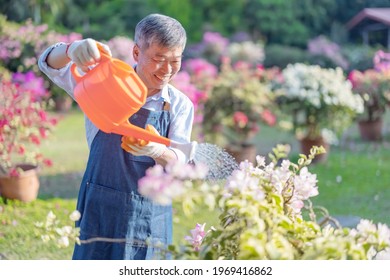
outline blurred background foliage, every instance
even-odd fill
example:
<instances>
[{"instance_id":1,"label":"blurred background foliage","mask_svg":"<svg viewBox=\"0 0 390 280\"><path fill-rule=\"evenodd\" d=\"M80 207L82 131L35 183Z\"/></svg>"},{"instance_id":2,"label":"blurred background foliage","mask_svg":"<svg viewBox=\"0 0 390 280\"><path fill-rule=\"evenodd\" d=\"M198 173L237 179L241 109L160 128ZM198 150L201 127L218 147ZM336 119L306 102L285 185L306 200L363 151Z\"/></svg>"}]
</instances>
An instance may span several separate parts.
<instances>
[{"instance_id":1,"label":"blurred background foliage","mask_svg":"<svg viewBox=\"0 0 390 280\"><path fill-rule=\"evenodd\" d=\"M47 23L50 28L62 33L71 31L81 33L85 37L92 37L99 40L106 40L118 35L133 37L134 28L137 22L146 15L153 12L157 12L169 15L179 20L188 32L189 43L200 41L204 32L211 31L218 32L225 36L240 32L245 32L251 35L254 40L261 40L268 45L275 44L297 47L305 47L307 40L321 34L338 43L345 43L346 41L359 42L360 38L359 34L349 34L349 39L345 27L345 23L365 7L390 7L390 0L183 0L179 1L163 0L113 0L109 1L99 0L92 1L84 0L0 0L0 13L6 15L9 21L23 22L30 17L35 24Z\"/></svg>"}]
</instances>

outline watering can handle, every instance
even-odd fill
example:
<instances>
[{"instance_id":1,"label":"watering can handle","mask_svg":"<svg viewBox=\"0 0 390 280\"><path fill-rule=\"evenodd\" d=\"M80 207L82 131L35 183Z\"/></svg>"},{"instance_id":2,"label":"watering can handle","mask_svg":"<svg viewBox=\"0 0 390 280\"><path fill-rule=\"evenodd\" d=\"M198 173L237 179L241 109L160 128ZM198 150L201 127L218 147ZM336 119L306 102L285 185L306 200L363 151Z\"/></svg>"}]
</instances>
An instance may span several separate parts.
<instances>
[{"instance_id":1,"label":"watering can handle","mask_svg":"<svg viewBox=\"0 0 390 280\"><path fill-rule=\"evenodd\" d=\"M108 55L102 45L97 42L96 43L97 47L100 53L101 58L100 59L99 63L112 60L112 57ZM75 63L72 63L71 67L70 69L73 76L76 81L78 84L83 76L82 74L81 76L77 69L77 67Z\"/></svg>"},{"instance_id":2,"label":"watering can handle","mask_svg":"<svg viewBox=\"0 0 390 280\"><path fill-rule=\"evenodd\" d=\"M135 138L140 139L147 141L155 142L166 145L167 146L171 146L172 141L168 138L158 135L148 130L139 127L132 124L127 121L125 123L118 125L113 128L113 132L122 135L127 136L131 136Z\"/></svg>"}]
</instances>

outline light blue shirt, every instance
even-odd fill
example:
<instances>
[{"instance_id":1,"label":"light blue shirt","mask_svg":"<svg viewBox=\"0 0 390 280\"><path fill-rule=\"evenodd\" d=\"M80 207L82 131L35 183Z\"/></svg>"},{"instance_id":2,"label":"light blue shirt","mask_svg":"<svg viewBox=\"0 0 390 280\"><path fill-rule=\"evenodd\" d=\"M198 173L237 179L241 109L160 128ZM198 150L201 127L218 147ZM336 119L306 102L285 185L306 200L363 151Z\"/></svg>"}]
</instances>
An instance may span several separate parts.
<instances>
[{"instance_id":1,"label":"light blue shirt","mask_svg":"<svg viewBox=\"0 0 390 280\"><path fill-rule=\"evenodd\" d=\"M166 85L159 93L147 98L143 108L153 111L161 110L162 101L167 101L170 105L170 125L168 138L179 143L189 143L191 138L193 120L194 118L194 107L190 99L180 91L171 85ZM52 68L46 63L46 59L51 50L56 47L66 43L58 43L46 49L39 58L38 63L39 69L48 76L48 78L58 86L63 89L74 99L74 95L73 93L76 83L70 71L71 62L61 69L56 69ZM86 137L89 149L99 129L85 116L85 121ZM175 152L179 160L183 162L187 161L185 155L179 150L173 148L169 148ZM168 93L168 87L169 87L171 94Z\"/></svg>"}]
</instances>

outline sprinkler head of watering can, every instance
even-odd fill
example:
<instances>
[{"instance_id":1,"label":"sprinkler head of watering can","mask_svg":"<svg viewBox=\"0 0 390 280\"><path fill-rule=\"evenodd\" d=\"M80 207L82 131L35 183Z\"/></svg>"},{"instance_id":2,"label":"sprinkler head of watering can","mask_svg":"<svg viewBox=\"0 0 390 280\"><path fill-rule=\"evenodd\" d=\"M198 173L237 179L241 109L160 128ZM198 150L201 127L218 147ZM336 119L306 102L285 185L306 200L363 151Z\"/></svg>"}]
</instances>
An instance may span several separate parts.
<instances>
[{"instance_id":1,"label":"sprinkler head of watering can","mask_svg":"<svg viewBox=\"0 0 390 280\"><path fill-rule=\"evenodd\" d=\"M188 162L190 162L194 159L196 151L198 144L195 140L189 143L181 143L174 141L171 140L169 146L173 148L177 149L184 153L185 156ZM137 139L137 138L130 136L124 136L122 139L123 142L130 144L137 144L143 146L148 144L150 142L147 140ZM152 125L148 124L145 129L145 130L150 132L155 135L160 135L158 132Z\"/></svg>"},{"instance_id":2,"label":"sprinkler head of watering can","mask_svg":"<svg viewBox=\"0 0 390 280\"><path fill-rule=\"evenodd\" d=\"M179 150L183 152L185 155L188 162L192 162L194 159L196 152L196 151L198 144L196 141L193 141L189 143L180 143L172 141L171 142L171 147Z\"/></svg>"}]
</instances>

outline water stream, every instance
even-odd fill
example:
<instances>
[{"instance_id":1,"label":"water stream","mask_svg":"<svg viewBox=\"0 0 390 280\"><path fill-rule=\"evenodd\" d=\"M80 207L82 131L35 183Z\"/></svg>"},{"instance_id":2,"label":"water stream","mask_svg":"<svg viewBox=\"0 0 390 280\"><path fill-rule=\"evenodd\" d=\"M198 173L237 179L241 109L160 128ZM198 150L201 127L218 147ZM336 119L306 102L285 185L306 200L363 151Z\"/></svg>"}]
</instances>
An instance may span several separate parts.
<instances>
[{"instance_id":1,"label":"water stream","mask_svg":"<svg viewBox=\"0 0 390 280\"><path fill-rule=\"evenodd\" d=\"M208 175L206 176L206 180L217 180L226 179L234 170L238 169L239 165L236 161L233 156L228 153L220 147L216 145L208 143L198 143L195 154L193 160L195 164L200 163L207 165L209 169Z\"/></svg>"}]
</instances>

